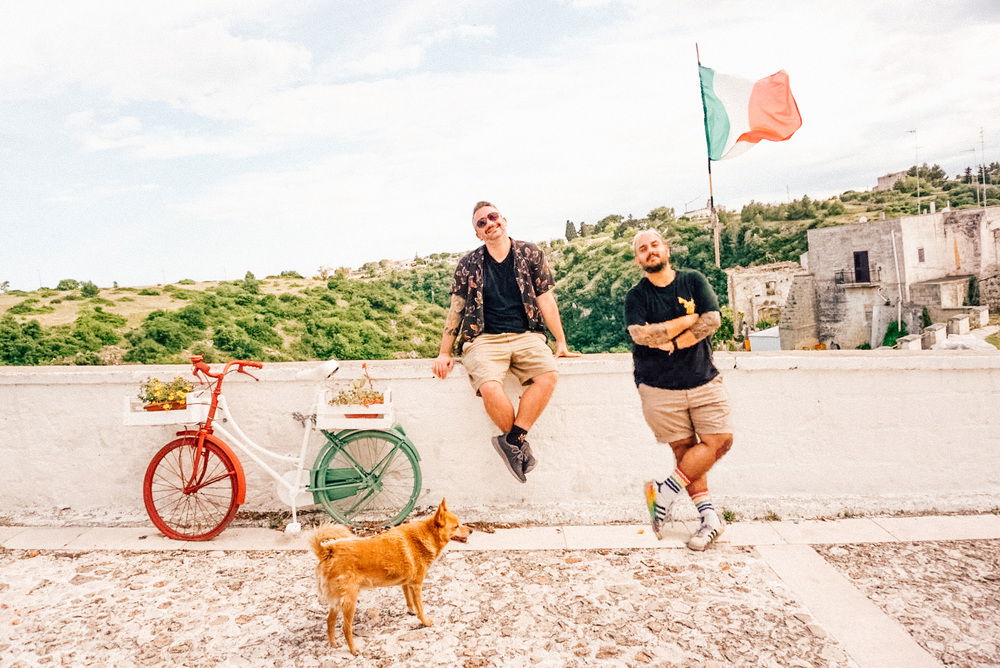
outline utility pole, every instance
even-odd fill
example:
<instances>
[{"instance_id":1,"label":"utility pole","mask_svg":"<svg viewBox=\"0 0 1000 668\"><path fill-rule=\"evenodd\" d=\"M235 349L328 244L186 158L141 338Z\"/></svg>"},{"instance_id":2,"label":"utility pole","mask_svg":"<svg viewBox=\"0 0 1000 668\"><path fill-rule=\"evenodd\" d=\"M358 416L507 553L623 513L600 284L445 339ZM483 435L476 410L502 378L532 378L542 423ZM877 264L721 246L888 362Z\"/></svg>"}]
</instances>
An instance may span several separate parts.
<instances>
[{"instance_id":1,"label":"utility pole","mask_svg":"<svg viewBox=\"0 0 1000 668\"><path fill-rule=\"evenodd\" d=\"M983 208L986 208L986 166L985 159L984 136L983 127L981 127L979 132L980 136L981 150L981 164L982 186L982 197L981 199Z\"/></svg>"},{"instance_id":2,"label":"utility pole","mask_svg":"<svg viewBox=\"0 0 1000 668\"><path fill-rule=\"evenodd\" d=\"M914 135L915 147L915 170L917 182L917 215L920 215L921 211L920 202L921 198L920 189L919 163L918 152L917 129L916 129L906 131Z\"/></svg>"}]
</instances>

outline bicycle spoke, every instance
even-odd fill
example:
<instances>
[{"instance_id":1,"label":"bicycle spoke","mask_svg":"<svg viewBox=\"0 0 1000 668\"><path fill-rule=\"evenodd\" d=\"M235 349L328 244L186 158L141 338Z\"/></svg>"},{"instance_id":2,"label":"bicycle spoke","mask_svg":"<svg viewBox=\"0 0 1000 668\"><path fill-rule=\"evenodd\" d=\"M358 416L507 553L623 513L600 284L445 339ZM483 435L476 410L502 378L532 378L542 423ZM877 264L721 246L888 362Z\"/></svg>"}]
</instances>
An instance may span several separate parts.
<instances>
[{"instance_id":1,"label":"bicycle spoke","mask_svg":"<svg viewBox=\"0 0 1000 668\"><path fill-rule=\"evenodd\" d=\"M324 506L338 521L351 523L370 522L382 525L397 524L411 510L419 490L419 467L394 434L367 434L360 438L352 438L352 433L341 439L332 440L331 454L322 465L325 469L338 472L327 480L327 486L317 492ZM349 471L357 472L355 478Z\"/></svg>"},{"instance_id":2,"label":"bicycle spoke","mask_svg":"<svg viewBox=\"0 0 1000 668\"><path fill-rule=\"evenodd\" d=\"M210 537L222 529L236 512L236 486L235 471L215 445L206 442L199 447L194 439L180 439L166 446L150 465L144 483L144 497L150 516L161 530L175 538Z\"/></svg>"}]
</instances>

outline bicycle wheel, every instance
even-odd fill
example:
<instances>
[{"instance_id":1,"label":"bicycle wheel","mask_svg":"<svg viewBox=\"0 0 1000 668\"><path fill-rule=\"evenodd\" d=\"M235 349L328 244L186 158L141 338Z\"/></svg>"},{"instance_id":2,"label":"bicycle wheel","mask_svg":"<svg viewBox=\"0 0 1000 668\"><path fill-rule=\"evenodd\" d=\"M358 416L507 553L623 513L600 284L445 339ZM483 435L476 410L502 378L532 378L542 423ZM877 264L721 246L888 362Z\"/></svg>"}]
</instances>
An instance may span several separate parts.
<instances>
[{"instance_id":1,"label":"bicycle wheel","mask_svg":"<svg viewBox=\"0 0 1000 668\"><path fill-rule=\"evenodd\" d=\"M339 523L354 525L394 526L405 520L413 509L420 491L421 473L416 453L408 439L403 438L390 431L358 431L341 438L327 434L329 443L317 459L312 472L314 498Z\"/></svg>"},{"instance_id":2,"label":"bicycle wheel","mask_svg":"<svg viewBox=\"0 0 1000 668\"><path fill-rule=\"evenodd\" d=\"M143 483L143 499L148 514L154 525L167 537L180 540L208 540L219 534L232 520L238 508L236 469L229 455L216 445L206 440L194 472L197 449L197 437L186 436L168 443L156 453L147 468ZM184 490L193 480L193 484L188 492Z\"/></svg>"}]
</instances>

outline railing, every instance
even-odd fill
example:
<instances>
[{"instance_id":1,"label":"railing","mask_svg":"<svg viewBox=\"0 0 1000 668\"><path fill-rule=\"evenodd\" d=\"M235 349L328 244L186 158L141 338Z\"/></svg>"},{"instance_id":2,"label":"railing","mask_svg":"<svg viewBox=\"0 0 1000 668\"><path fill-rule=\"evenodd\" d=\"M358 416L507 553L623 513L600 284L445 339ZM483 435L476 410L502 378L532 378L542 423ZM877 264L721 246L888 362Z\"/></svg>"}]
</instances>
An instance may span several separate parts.
<instances>
[{"instance_id":1,"label":"railing","mask_svg":"<svg viewBox=\"0 0 1000 668\"><path fill-rule=\"evenodd\" d=\"M855 269L847 269L835 270L834 279L835 284L860 284L877 283L881 282L881 267L874 267L867 270L867 271Z\"/></svg>"}]
</instances>

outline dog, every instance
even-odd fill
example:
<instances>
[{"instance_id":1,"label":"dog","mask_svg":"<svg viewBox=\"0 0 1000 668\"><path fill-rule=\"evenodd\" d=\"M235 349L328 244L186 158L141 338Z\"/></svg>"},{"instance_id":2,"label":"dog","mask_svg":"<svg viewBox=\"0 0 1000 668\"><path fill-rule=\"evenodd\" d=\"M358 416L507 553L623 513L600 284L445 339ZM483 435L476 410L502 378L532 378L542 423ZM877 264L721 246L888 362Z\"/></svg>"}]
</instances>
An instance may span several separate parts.
<instances>
[{"instance_id":1,"label":"dog","mask_svg":"<svg viewBox=\"0 0 1000 668\"><path fill-rule=\"evenodd\" d=\"M310 545L319 562L316 568L317 583L321 603L328 607L327 635L330 646L340 646L335 637L335 627L339 610L343 615L343 631L350 653L357 655L353 637L353 621L359 591L363 588L401 585L409 613L417 615L423 625L430 626L434 623L425 616L422 604L422 584L427 570L451 540L464 542L472 531L447 509L443 498L435 513L426 518L409 522L377 535L365 538L355 536L347 526L326 524L317 528L311 536Z\"/></svg>"}]
</instances>

